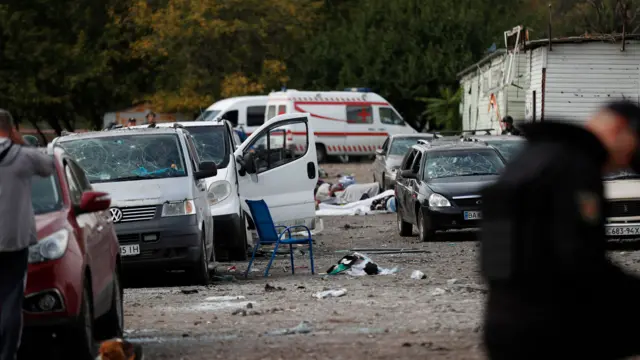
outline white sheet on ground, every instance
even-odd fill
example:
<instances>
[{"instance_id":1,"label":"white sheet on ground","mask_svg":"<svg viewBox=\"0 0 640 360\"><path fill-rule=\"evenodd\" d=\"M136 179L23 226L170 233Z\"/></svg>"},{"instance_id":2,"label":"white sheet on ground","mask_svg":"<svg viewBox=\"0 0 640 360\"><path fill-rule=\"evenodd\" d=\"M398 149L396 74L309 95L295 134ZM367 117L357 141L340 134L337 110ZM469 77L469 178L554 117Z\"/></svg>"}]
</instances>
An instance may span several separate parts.
<instances>
[{"instance_id":1,"label":"white sheet on ground","mask_svg":"<svg viewBox=\"0 0 640 360\"><path fill-rule=\"evenodd\" d=\"M357 215L364 215L373 214L388 213L388 211L374 211L370 209L372 202L376 200L389 196L394 195L394 190L387 190L387 191L365 200L358 201L343 205L332 205L320 203L319 208L316 212L316 216L334 216Z\"/></svg>"}]
</instances>

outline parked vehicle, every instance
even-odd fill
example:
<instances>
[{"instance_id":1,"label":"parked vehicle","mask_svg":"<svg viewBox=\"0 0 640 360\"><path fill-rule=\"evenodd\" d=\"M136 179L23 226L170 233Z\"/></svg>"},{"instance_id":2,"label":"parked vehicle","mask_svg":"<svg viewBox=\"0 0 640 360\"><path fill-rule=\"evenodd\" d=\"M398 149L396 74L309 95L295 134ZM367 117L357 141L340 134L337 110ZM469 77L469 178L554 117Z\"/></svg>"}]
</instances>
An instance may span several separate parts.
<instances>
[{"instance_id":1,"label":"parked vehicle","mask_svg":"<svg viewBox=\"0 0 640 360\"><path fill-rule=\"evenodd\" d=\"M56 172L48 178L33 177L32 182L32 202L35 214L38 243L29 248L29 263L24 305L25 332L23 340L24 348L41 345L43 339L51 339L54 333L56 338L69 343L68 353L72 359L92 359L92 348L94 340L122 336L123 330L123 300L120 280L121 272L117 237L107 211L110 205L110 199L107 194L95 191L80 166L59 147L50 152L56 162Z\"/></svg>"},{"instance_id":2,"label":"parked vehicle","mask_svg":"<svg viewBox=\"0 0 640 360\"><path fill-rule=\"evenodd\" d=\"M115 224L122 258L122 264L125 269L137 269L186 270L189 276L200 284L208 284L210 267L214 265L213 224L204 179L218 175L215 163L210 161L201 161L192 137L188 132L180 128L149 128L139 129L125 128L116 130L67 135L55 139L52 146L60 146L73 156L86 173L89 181L96 189L112 194L111 221Z\"/></svg>"},{"instance_id":3,"label":"parked vehicle","mask_svg":"<svg viewBox=\"0 0 640 360\"><path fill-rule=\"evenodd\" d=\"M216 261L241 261L247 259L248 241L246 219L247 215L242 209L238 192L238 165L234 157L234 152L242 142L230 122L224 120L215 122L207 121L196 121L176 123L166 123L158 124L158 127L172 128L177 124L189 132L193 138L194 144L201 161L211 161L216 163L217 175L204 179L207 190L207 198L214 224L214 236Z\"/></svg>"},{"instance_id":4,"label":"parked vehicle","mask_svg":"<svg viewBox=\"0 0 640 360\"><path fill-rule=\"evenodd\" d=\"M520 153L526 143L526 139L522 136L508 135L473 135L469 137L484 142L496 148L507 161L510 161L515 156Z\"/></svg>"},{"instance_id":5,"label":"parked vehicle","mask_svg":"<svg viewBox=\"0 0 640 360\"><path fill-rule=\"evenodd\" d=\"M405 155L396 180L396 198L398 230L401 236L411 236L413 226L417 226L421 241L433 240L436 231L478 228L482 217L480 206L482 202L480 190L496 180L505 165L505 160L496 149L483 143L460 141L461 142L433 146L422 144L413 145L410 151Z\"/></svg>"},{"instance_id":6,"label":"parked vehicle","mask_svg":"<svg viewBox=\"0 0 640 360\"><path fill-rule=\"evenodd\" d=\"M389 189L393 189L395 186L396 173L400 166L405 155L418 140L434 140L434 134L419 133L417 134L406 134L389 136L385 141L382 147L376 151L376 157L373 166L373 181L378 183L382 191Z\"/></svg>"},{"instance_id":7,"label":"parked vehicle","mask_svg":"<svg viewBox=\"0 0 640 360\"><path fill-rule=\"evenodd\" d=\"M234 128L240 128L248 136L265 123L265 112L268 96L242 96L229 98L218 101L213 104L196 119L196 121L214 121L226 120L230 122Z\"/></svg>"},{"instance_id":8,"label":"parked vehicle","mask_svg":"<svg viewBox=\"0 0 640 360\"><path fill-rule=\"evenodd\" d=\"M606 217L605 230L608 237L614 238L627 239L640 238L640 175L630 170L626 170L609 174L604 177L604 191L607 202L604 207Z\"/></svg>"},{"instance_id":9,"label":"parked vehicle","mask_svg":"<svg viewBox=\"0 0 640 360\"><path fill-rule=\"evenodd\" d=\"M369 156L374 155L376 150L381 148L386 138L391 135L402 134L413 134L417 132L407 124L388 101L378 94L366 90L356 91L323 91L319 92L288 90L271 93L268 98L265 119L270 119L279 114L304 113L309 113L315 133L316 145L316 151L320 162L326 161L328 156ZM305 151L306 144L300 130L292 127L287 130L287 141L295 145L296 151L301 152Z\"/></svg>"}]
</instances>

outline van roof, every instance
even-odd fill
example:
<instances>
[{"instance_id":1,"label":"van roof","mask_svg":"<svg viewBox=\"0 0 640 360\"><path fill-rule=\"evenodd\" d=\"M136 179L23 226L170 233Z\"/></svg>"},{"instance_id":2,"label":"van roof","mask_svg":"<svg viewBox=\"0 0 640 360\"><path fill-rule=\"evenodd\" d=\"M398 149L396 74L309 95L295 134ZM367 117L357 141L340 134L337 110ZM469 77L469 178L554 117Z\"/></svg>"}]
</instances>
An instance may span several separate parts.
<instances>
[{"instance_id":1,"label":"van roof","mask_svg":"<svg viewBox=\"0 0 640 360\"><path fill-rule=\"evenodd\" d=\"M143 128L122 128L105 131L96 131L77 133L71 133L67 135L63 135L57 138L56 137L56 142L64 142L77 139L94 138L106 137L122 135L137 135L153 133L164 134L175 134L180 129L161 127L151 128L145 127Z\"/></svg>"},{"instance_id":2,"label":"van roof","mask_svg":"<svg viewBox=\"0 0 640 360\"><path fill-rule=\"evenodd\" d=\"M207 110L221 110L225 109L233 104L246 101L262 101L266 103L268 96L240 96L238 97L233 97L220 100L214 103L207 108Z\"/></svg>"},{"instance_id":3,"label":"van roof","mask_svg":"<svg viewBox=\"0 0 640 360\"><path fill-rule=\"evenodd\" d=\"M340 91L309 91L287 90L285 91L277 91L269 94L269 101L275 101L280 100L302 102L367 102L374 103L378 105L390 105L388 101L381 96L373 92L362 92Z\"/></svg>"},{"instance_id":4,"label":"van roof","mask_svg":"<svg viewBox=\"0 0 640 360\"><path fill-rule=\"evenodd\" d=\"M176 124L185 128L199 126L224 126L224 122L218 121L185 121L183 122L170 122L156 123L157 128L169 128L167 127L173 128ZM148 125L138 125L130 128L134 129L138 129L148 127Z\"/></svg>"}]
</instances>

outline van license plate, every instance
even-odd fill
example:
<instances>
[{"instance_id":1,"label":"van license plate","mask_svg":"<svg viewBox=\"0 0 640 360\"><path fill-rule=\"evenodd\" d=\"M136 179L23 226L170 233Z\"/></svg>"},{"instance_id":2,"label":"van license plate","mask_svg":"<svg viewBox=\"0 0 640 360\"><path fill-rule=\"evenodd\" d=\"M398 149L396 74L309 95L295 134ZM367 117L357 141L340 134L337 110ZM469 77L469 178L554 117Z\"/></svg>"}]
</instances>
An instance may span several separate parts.
<instances>
[{"instance_id":1,"label":"van license plate","mask_svg":"<svg viewBox=\"0 0 640 360\"><path fill-rule=\"evenodd\" d=\"M464 211L464 219L467 220L479 220L482 218L481 213L480 211Z\"/></svg>"},{"instance_id":2,"label":"van license plate","mask_svg":"<svg viewBox=\"0 0 640 360\"><path fill-rule=\"evenodd\" d=\"M140 249L138 244L134 244L136 245L124 245L120 246L120 252L121 256L132 256L139 255L140 253Z\"/></svg>"},{"instance_id":3,"label":"van license plate","mask_svg":"<svg viewBox=\"0 0 640 360\"><path fill-rule=\"evenodd\" d=\"M606 227L606 235L609 236L634 236L632 235L640 236L640 226L617 226L613 227Z\"/></svg>"}]
</instances>

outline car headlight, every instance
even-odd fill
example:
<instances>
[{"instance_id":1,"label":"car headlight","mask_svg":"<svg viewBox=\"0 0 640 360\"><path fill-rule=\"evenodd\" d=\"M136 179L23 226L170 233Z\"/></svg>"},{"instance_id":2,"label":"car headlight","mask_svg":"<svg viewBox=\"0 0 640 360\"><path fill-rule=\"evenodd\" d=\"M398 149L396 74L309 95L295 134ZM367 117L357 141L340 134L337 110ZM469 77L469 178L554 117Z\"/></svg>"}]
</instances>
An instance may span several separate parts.
<instances>
[{"instance_id":1,"label":"car headlight","mask_svg":"<svg viewBox=\"0 0 640 360\"><path fill-rule=\"evenodd\" d=\"M173 202L168 202L163 204L162 212L162 216L165 217L175 216L192 215L196 213L195 205L193 200L183 200L185 201Z\"/></svg>"},{"instance_id":2,"label":"car headlight","mask_svg":"<svg viewBox=\"0 0 640 360\"><path fill-rule=\"evenodd\" d=\"M451 204L448 199L443 196L439 194L430 194L429 201L429 206L432 207L449 207L452 205Z\"/></svg>"},{"instance_id":3,"label":"car headlight","mask_svg":"<svg viewBox=\"0 0 640 360\"><path fill-rule=\"evenodd\" d=\"M64 255L68 246L68 242L70 233L67 229L61 229L42 239L36 244L29 247L28 262L32 264L59 259Z\"/></svg>"},{"instance_id":4,"label":"car headlight","mask_svg":"<svg viewBox=\"0 0 640 360\"><path fill-rule=\"evenodd\" d=\"M230 196L231 192L231 185L228 181L224 180L220 180L210 184L207 191L207 197L209 205L214 205L221 202Z\"/></svg>"}]
</instances>

